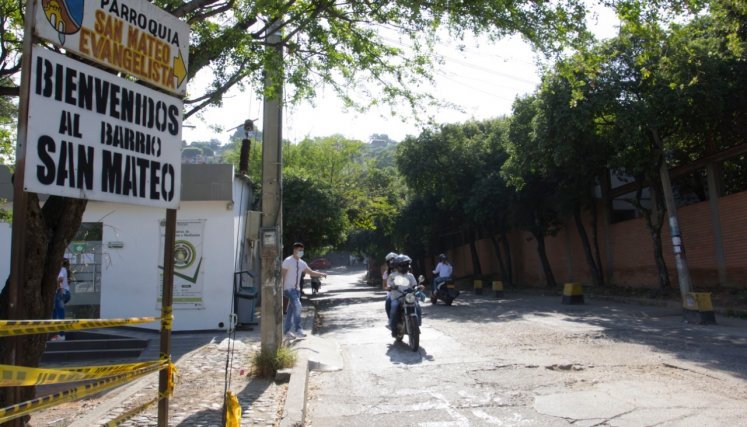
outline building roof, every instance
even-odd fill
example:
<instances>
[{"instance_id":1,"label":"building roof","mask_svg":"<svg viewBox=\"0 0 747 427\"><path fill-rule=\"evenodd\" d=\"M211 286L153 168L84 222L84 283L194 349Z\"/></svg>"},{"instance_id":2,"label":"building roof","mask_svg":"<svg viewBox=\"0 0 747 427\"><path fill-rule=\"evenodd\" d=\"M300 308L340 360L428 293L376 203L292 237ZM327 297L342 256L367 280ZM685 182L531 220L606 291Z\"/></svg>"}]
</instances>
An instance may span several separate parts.
<instances>
[{"instance_id":1,"label":"building roof","mask_svg":"<svg viewBox=\"0 0 747 427\"><path fill-rule=\"evenodd\" d=\"M182 176L181 201L231 201L233 197L233 186L234 174L233 165L229 164L182 164ZM8 167L0 164L0 199L13 201L13 186L11 182L11 174Z\"/></svg>"}]
</instances>

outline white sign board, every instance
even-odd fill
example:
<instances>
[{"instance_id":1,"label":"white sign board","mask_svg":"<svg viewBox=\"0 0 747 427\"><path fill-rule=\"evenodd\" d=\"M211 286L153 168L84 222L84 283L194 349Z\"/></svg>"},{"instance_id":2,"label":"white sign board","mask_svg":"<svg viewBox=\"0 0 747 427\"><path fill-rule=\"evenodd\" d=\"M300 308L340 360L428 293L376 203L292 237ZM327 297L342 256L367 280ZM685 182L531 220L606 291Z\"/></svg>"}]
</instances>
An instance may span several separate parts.
<instances>
[{"instance_id":1,"label":"white sign board","mask_svg":"<svg viewBox=\"0 0 747 427\"><path fill-rule=\"evenodd\" d=\"M180 100L45 49L37 48L33 50L30 82L28 132L25 174L25 191L76 198L176 209L179 205L181 184L181 129L183 104Z\"/></svg>"},{"instance_id":2,"label":"white sign board","mask_svg":"<svg viewBox=\"0 0 747 427\"><path fill-rule=\"evenodd\" d=\"M141 0L40 0L36 9L35 24L36 35L78 55L127 74L178 95L185 95L189 45L189 25L147 1Z\"/></svg>"}]
</instances>

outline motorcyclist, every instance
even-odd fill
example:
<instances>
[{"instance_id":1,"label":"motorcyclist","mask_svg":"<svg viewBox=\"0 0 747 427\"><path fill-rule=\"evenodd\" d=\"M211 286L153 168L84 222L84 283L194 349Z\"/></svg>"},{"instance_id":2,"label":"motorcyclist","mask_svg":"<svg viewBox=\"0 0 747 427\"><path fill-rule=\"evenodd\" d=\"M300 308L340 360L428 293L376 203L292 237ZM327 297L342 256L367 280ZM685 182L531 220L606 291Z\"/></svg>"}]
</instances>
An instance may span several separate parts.
<instances>
[{"instance_id":1,"label":"motorcyclist","mask_svg":"<svg viewBox=\"0 0 747 427\"><path fill-rule=\"evenodd\" d=\"M449 281L450 280L453 272L453 267L449 262L446 255L442 253L438 256L439 262L433 272L435 278L432 282L432 291L435 296L439 284Z\"/></svg>"},{"instance_id":2,"label":"motorcyclist","mask_svg":"<svg viewBox=\"0 0 747 427\"><path fill-rule=\"evenodd\" d=\"M388 319L390 315L391 303L388 279L391 274L393 269L392 265L393 261L398 255L396 252L391 252L385 256L386 269L382 275L382 285L385 290L387 290L385 304L385 309Z\"/></svg>"},{"instance_id":3,"label":"motorcyclist","mask_svg":"<svg viewBox=\"0 0 747 427\"><path fill-rule=\"evenodd\" d=\"M391 303L389 319L389 328L393 337L397 337L396 331L397 327L399 309L401 304L400 298L405 290L418 287L417 282L414 276L410 271L410 266L412 262L411 258L404 254L398 256L393 259L392 266L394 270L389 276L387 282L389 286ZM396 286L395 279L399 276L404 276L408 281L408 286ZM418 305L418 317L422 316Z\"/></svg>"}]
</instances>

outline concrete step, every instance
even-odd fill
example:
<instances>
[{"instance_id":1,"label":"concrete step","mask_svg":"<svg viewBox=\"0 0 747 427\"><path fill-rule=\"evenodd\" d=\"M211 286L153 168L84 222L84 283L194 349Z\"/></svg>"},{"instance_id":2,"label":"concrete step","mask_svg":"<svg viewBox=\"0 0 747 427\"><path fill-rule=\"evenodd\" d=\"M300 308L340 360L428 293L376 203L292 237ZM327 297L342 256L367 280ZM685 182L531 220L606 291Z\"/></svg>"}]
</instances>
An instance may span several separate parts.
<instances>
[{"instance_id":1,"label":"concrete step","mask_svg":"<svg viewBox=\"0 0 747 427\"><path fill-rule=\"evenodd\" d=\"M85 331L71 331L66 333L66 341L47 341L46 350L42 358L42 362L67 362L79 360L113 359L124 358L137 358L147 347L150 340L146 339L131 338L124 335L119 335Z\"/></svg>"},{"instance_id":2,"label":"concrete step","mask_svg":"<svg viewBox=\"0 0 747 427\"><path fill-rule=\"evenodd\" d=\"M81 360L100 360L115 359L138 358L142 352L144 348L118 348L114 349L99 349L77 350L65 350L51 351L47 350L42 357L42 363L51 362L71 362Z\"/></svg>"}]
</instances>

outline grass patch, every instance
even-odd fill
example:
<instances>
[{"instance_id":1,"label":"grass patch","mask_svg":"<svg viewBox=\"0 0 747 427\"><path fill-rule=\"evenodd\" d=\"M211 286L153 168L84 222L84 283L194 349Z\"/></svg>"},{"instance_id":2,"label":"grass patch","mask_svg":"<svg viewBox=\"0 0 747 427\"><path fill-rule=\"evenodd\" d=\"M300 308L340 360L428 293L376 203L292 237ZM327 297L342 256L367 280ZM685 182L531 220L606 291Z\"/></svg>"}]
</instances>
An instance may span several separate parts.
<instances>
[{"instance_id":1,"label":"grass patch","mask_svg":"<svg viewBox=\"0 0 747 427\"><path fill-rule=\"evenodd\" d=\"M287 347L280 347L275 353L258 351L259 352L254 353L252 361L253 363L253 372L255 376L270 378L274 377L278 370L293 367L297 359L297 355L296 352Z\"/></svg>"}]
</instances>

